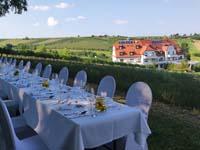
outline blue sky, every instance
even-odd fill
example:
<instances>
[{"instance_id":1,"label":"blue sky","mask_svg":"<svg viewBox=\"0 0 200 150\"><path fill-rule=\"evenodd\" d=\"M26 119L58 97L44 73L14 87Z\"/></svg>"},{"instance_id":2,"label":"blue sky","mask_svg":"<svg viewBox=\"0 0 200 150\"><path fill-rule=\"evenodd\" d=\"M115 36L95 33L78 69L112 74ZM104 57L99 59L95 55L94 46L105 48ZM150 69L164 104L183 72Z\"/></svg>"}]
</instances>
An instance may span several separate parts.
<instances>
[{"instance_id":1,"label":"blue sky","mask_svg":"<svg viewBox=\"0 0 200 150\"><path fill-rule=\"evenodd\" d=\"M79 35L83 36L104 34L113 35L141 36L156 35L168 35L174 33L200 33L200 0L28 0L29 4L28 11L20 15L10 14L0 18L0 38L22 38L26 36L31 37L52 37L75 36Z\"/></svg>"}]
</instances>

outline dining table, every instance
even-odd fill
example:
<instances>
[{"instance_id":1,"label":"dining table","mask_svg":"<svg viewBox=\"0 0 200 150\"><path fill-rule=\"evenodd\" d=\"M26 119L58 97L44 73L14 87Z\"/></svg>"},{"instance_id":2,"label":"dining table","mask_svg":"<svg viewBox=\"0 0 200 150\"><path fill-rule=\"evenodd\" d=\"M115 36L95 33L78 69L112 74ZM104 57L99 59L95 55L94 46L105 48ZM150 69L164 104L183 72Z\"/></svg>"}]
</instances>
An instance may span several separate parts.
<instances>
[{"instance_id":1,"label":"dining table","mask_svg":"<svg viewBox=\"0 0 200 150\"><path fill-rule=\"evenodd\" d=\"M89 92L86 88L75 87L67 85L60 84L58 79L54 79L50 80L18 69L7 64L0 64L0 90L8 95L9 99L18 101L20 113L24 118L28 126L30 126L41 138L50 150L79 150L90 149L98 147L124 137L126 139L125 146L127 150L147 149L147 139L151 132L146 117L140 109L116 102L113 98L103 97L106 108L104 111L98 111L95 106L95 102L98 97L93 93Z\"/></svg>"}]
</instances>

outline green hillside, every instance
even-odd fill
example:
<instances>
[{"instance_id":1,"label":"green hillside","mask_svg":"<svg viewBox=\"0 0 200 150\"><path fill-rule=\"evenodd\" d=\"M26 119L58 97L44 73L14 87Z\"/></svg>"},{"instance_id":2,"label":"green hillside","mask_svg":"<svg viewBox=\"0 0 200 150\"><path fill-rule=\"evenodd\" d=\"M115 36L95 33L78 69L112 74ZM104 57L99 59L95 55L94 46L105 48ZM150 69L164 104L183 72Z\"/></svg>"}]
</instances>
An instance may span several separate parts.
<instances>
[{"instance_id":1,"label":"green hillside","mask_svg":"<svg viewBox=\"0 0 200 150\"><path fill-rule=\"evenodd\" d=\"M4 46L7 44L11 44L17 46L15 45L22 44L33 45L35 46L44 45L49 49L61 49L65 48L70 49L79 49L79 50L83 49L92 50L90 49L103 50L108 50L112 49L112 44L120 39L127 38L125 37L70 37L68 38L49 38L31 39L10 39L0 40L0 46Z\"/></svg>"}]
</instances>

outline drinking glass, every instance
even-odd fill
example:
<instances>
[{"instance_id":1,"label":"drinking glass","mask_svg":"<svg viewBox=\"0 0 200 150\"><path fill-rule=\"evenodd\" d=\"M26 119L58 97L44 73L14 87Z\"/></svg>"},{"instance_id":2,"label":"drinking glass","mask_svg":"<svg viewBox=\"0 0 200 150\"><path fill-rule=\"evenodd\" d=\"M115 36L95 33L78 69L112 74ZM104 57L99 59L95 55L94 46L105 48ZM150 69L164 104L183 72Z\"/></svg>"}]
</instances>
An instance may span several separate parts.
<instances>
[{"instance_id":1,"label":"drinking glass","mask_svg":"<svg viewBox=\"0 0 200 150\"><path fill-rule=\"evenodd\" d=\"M91 114L92 117L96 117L96 107L95 109L96 99L94 89L95 88L91 88L91 95L92 93L90 100Z\"/></svg>"},{"instance_id":2,"label":"drinking glass","mask_svg":"<svg viewBox=\"0 0 200 150\"><path fill-rule=\"evenodd\" d=\"M59 99L58 103L60 103L62 99L62 91L64 84L64 80L62 78L61 80L57 79L55 80L59 80Z\"/></svg>"}]
</instances>

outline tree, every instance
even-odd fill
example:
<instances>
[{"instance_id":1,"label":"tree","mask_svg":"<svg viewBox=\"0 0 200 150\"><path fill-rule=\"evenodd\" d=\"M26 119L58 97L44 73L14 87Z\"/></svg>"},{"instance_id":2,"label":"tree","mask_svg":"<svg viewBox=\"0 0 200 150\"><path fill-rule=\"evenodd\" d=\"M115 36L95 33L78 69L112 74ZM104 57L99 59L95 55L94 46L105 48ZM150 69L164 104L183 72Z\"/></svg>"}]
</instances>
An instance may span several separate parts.
<instances>
[{"instance_id":1,"label":"tree","mask_svg":"<svg viewBox=\"0 0 200 150\"><path fill-rule=\"evenodd\" d=\"M24 11L27 11L27 0L0 0L0 17L4 16L11 11L12 11L16 14L20 14Z\"/></svg>"},{"instance_id":2,"label":"tree","mask_svg":"<svg viewBox=\"0 0 200 150\"><path fill-rule=\"evenodd\" d=\"M185 42L181 43L181 48L183 51L188 61L189 60L190 60L189 45L189 44Z\"/></svg>"}]
</instances>

